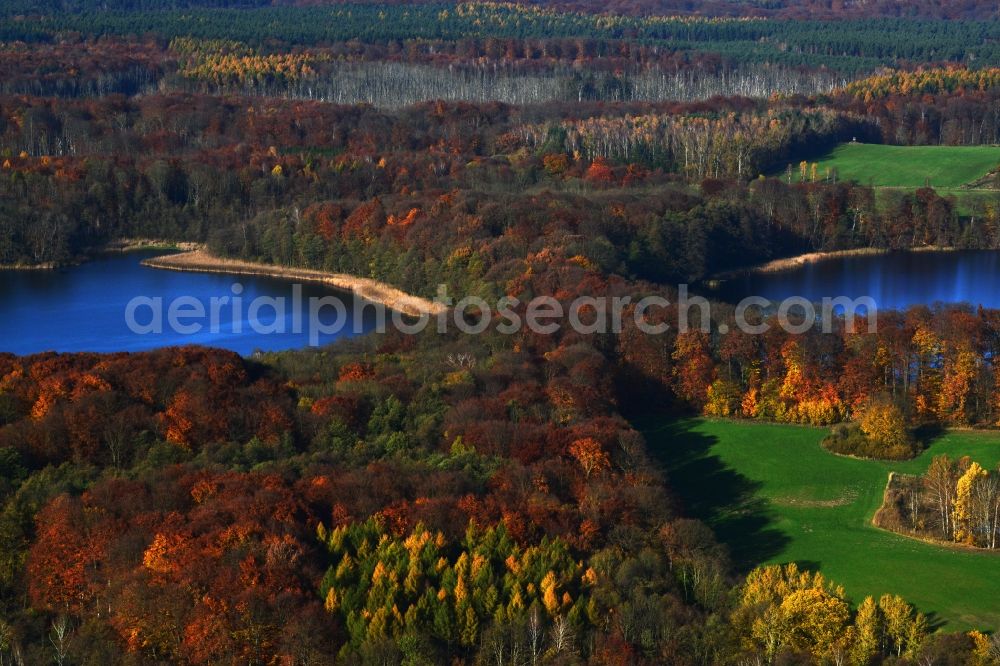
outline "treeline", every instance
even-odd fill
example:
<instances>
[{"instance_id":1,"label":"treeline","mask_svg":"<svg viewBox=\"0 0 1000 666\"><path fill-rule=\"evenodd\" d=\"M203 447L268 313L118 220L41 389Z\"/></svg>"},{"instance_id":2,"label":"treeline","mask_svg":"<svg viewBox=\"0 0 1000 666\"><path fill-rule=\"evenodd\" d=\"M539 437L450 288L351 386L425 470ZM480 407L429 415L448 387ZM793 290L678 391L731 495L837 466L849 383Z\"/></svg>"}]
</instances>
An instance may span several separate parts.
<instances>
[{"instance_id":1,"label":"treeline","mask_svg":"<svg viewBox=\"0 0 1000 666\"><path fill-rule=\"evenodd\" d=\"M960 68L921 68L914 71L886 71L852 82L844 87L844 92L861 98L868 102L875 98L893 96L934 94L949 94L959 92L985 91L1000 86L1000 69L994 68L975 70Z\"/></svg>"},{"instance_id":2,"label":"treeline","mask_svg":"<svg viewBox=\"0 0 1000 666\"><path fill-rule=\"evenodd\" d=\"M108 1L98 0L11 0L5 7L5 13L16 15L32 15L53 13L110 12L135 11L158 11L203 8L243 8L266 7L276 3L271 0L112 0Z\"/></svg>"},{"instance_id":3,"label":"treeline","mask_svg":"<svg viewBox=\"0 0 1000 666\"><path fill-rule=\"evenodd\" d=\"M913 71L887 71L855 81L830 96L829 102L836 107L872 117L879 126L883 142L904 145L920 145L935 144L960 145L994 144L1000 141L1000 88L996 85L1000 77L1000 70L993 68L974 70L959 68L923 68Z\"/></svg>"},{"instance_id":4,"label":"treeline","mask_svg":"<svg viewBox=\"0 0 1000 666\"><path fill-rule=\"evenodd\" d=\"M686 15L721 17L777 17L802 20L821 18L828 19L894 17L912 17L942 19L989 19L995 17L994 8L987 0L970 0L942 3L925 0L877 0L873 2L855 3L848 2L832 3L825 0L806 0L802 2L786 0L611 0L605 3L593 0L517 0L519 4L557 8L564 11L635 16ZM416 0L420 2L431 2L436 0ZM339 0L326 0L332 3Z\"/></svg>"},{"instance_id":5,"label":"treeline","mask_svg":"<svg viewBox=\"0 0 1000 666\"><path fill-rule=\"evenodd\" d=\"M994 359L1000 340L997 313L964 306L920 307L901 312L878 312L877 331L868 331L866 320L859 318L852 333L840 321L831 334L818 332L796 335L783 332L776 320L758 319L751 323L770 324L765 335L690 333L676 336L658 356L675 361L661 364L655 379L673 388L680 397L709 415L825 425L856 418L871 447L850 449L838 445L836 438L849 438L850 433L835 433L828 447L843 453L882 458L906 458L916 453L907 438L908 424L996 425L1000 393ZM737 327L730 314L720 314L713 324ZM638 360L642 354L637 350L627 355ZM638 337L637 344L650 345Z\"/></svg>"},{"instance_id":6,"label":"treeline","mask_svg":"<svg viewBox=\"0 0 1000 666\"><path fill-rule=\"evenodd\" d=\"M687 115L653 115L614 117L596 117L567 122L554 127L550 124L518 127L511 133L532 149L558 150L594 160L601 158L618 162L661 166L696 180L754 177L808 149L820 153L838 143L876 133L863 117L853 117L820 109L804 112L777 109L764 113Z\"/></svg>"},{"instance_id":7,"label":"treeline","mask_svg":"<svg viewBox=\"0 0 1000 666\"><path fill-rule=\"evenodd\" d=\"M667 70L656 68L627 72L605 73L581 72L579 66L563 66L525 71L521 68L493 64L415 65L392 62L354 63L324 61L307 55L293 56L283 55L264 56L209 56L180 68L177 88L209 93L281 97L345 104L369 104L383 108L398 108L430 100L507 103L520 105L567 101L641 102L703 100L719 96L739 96L763 98L781 94L809 95L829 91L837 85L838 77L824 72L801 71L780 66L710 70L706 71L690 67Z\"/></svg>"},{"instance_id":8,"label":"treeline","mask_svg":"<svg viewBox=\"0 0 1000 666\"><path fill-rule=\"evenodd\" d=\"M529 7L546 7L571 12L633 16L685 15L717 17L777 17L795 19L842 18L911 17L939 19L970 19L981 20L995 17L995 7L983 0L968 0L944 4L920 0L909 0L905 2L839 3L834 4L818 0L810 0L806 2L741 0L737 2L717 0L640 0L633 2L598 3L593 0L522 0L519 4ZM10 13L105 11L158 11L180 9L230 7L243 8L264 7L272 5L340 5L344 0L44 0L36 2L28 0L12 0L9 6ZM391 5L396 4L426 4L448 7L456 5L440 0L421 0L406 2L362 1L349 4Z\"/></svg>"},{"instance_id":9,"label":"treeline","mask_svg":"<svg viewBox=\"0 0 1000 666\"><path fill-rule=\"evenodd\" d=\"M254 9L190 9L174 11L147 11L56 13L44 17L5 22L0 31L3 40L47 41L63 33L79 33L90 36L152 34L168 40L177 37L236 40L258 45L279 41L289 45L311 46L353 41L383 43L411 40L515 39L576 39L584 42L606 40L655 44L672 50L718 53L739 62L770 62L790 66L829 67L847 73L903 63L953 62L982 65L999 64L996 21L935 21L892 19L837 21L810 21L608 16L561 12L511 4L467 3L456 5L343 5L312 7L265 7Z\"/></svg>"}]
</instances>

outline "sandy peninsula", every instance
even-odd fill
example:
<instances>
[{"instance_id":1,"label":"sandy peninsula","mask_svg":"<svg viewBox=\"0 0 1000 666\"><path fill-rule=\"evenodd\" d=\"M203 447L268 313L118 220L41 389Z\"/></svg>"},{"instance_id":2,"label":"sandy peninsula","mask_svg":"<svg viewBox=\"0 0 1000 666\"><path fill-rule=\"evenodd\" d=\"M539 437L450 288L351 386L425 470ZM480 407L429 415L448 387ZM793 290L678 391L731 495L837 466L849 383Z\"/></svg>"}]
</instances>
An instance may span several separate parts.
<instances>
[{"instance_id":1,"label":"sandy peninsula","mask_svg":"<svg viewBox=\"0 0 1000 666\"><path fill-rule=\"evenodd\" d=\"M774 260L748 270L753 272L764 273L778 272L792 269L829 259L856 256L868 256L886 254L888 250L876 248L859 248L846 250L808 253L791 257Z\"/></svg>"},{"instance_id":2,"label":"sandy peninsula","mask_svg":"<svg viewBox=\"0 0 1000 666\"><path fill-rule=\"evenodd\" d=\"M405 314L414 316L440 314L448 309L443 304L409 294L390 285L371 279L316 270L296 268L217 257L202 249L146 259L140 263L149 267L169 270L263 276L325 284L339 290L350 292L359 297Z\"/></svg>"},{"instance_id":3,"label":"sandy peninsula","mask_svg":"<svg viewBox=\"0 0 1000 666\"><path fill-rule=\"evenodd\" d=\"M869 247L843 250L807 253L791 257L777 259L763 264L727 271L714 277L717 280L731 278L735 276L750 273L772 273L790 270L829 259L860 256L875 256L889 253L895 251L887 248L873 248ZM952 251L957 248L929 245L895 250L902 252L933 252Z\"/></svg>"}]
</instances>

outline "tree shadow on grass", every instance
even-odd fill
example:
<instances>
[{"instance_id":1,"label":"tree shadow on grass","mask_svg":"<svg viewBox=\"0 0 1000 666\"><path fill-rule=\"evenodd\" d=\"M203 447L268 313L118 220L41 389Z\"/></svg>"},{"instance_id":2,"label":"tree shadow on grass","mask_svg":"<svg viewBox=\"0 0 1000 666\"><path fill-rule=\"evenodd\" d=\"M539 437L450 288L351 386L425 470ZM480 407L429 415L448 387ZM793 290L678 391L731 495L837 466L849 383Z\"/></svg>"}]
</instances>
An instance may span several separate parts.
<instances>
[{"instance_id":1,"label":"tree shadow on grass","mask_svg":"<svg viewBox=\"0 0 1000 666\"><path fill-rule=\"evenodd\" d=\"M775 515L767 501L758 494L762 484L748 478L730 466L711 450L718 439L693 430L694 422L685 419L665 421L645 418L637 420L636 425L645 436L650 454L666 468L669 486L681 504L681 511L685 516L701 520L712 528L718 540L728 547L735 565L744 572L782 553L789 541L788 536L774 527Z\"/></svg>"},{"instance_id":2,"label":"tree shadow on grass","mask_svg":"<svg viewBox=\"0 0 1000 666\"><path fill-rule=\"evenodd\" d=\"M926 423L920 425L913 429L912 434L919 446L919 452L923 452L932 444L946 433L945 429L941 424L933 423Z\"/></svg>"},{"instance_id":3,"label":"tree shadow on grass","mask_svg":"<svg viewBox=\"0 0 1000 666\"><path fill-rule=\"evenodd\" d=\"M812 571L817 572L821 570L822 563L817 560L807 560L801 559L793 562L801 571Z\"/></svg>"},{"instance_id":4,"label":"tree shadow on grass","mask_svg":"<svg viewBox=\"0 0 1000 666\"><path fill-rule=\"evenodd\" d=\"M928 633L933 633L945 627L948 622L935 611L929 611L924 614L927 621Z\"/></svg>"}]
</instances>

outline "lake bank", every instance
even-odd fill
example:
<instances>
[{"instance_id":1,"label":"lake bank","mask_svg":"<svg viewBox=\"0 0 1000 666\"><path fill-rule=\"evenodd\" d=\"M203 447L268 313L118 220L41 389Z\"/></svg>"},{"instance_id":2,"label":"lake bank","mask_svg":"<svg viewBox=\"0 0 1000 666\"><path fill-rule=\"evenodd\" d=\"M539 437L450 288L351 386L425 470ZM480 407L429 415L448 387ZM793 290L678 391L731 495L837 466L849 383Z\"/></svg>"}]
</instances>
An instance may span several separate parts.
<instances>
[{"instance_id":1,"label":"lake bank","mask_svg":"<svg viewBox=\"0 0 1000 666\"><path fill-rule=\"evenodd\" d=\"M141 262L144 266L166 270L260 276L319 283L350 293L365 300L382 305L407 315L416 316L441 314L447 310L447 306L424 298L412 295L385 283L372 279L311 269L297 268L217 257L200 248L185 252L146 259Z\"/></svg>"},{"instance_id":2,"label":"lake bank","mask_svg":"<svg viewBox=\"0 0 1000 666\"><path fill-rule=\"evenodd\" d=\"M842 250L812 252L785 258L776 259L762 264L753 265L726 271L713 276L709 281L717 281L730 279L742 275L764 273L773 273L797 269L807 265L833 259L856 257L878 256L898 252L910 253L931 252L945 252L956 251L958 248L937 246L923 246L911 248L900 249L878 248L858 248Z\"/></svg>"},{"instance_id":3,"label":"lake bank","mask_svg":"<svg viewBox=\"0 0 1000 666\"><path fill-rule=\"evenodd\" d=\"M318 282L292 281L276 277L176 270L157 270L142 265L142 260L163 257L162 248L121 252L105 252L82 263L52 271L0 271L0 351L24 356L46 352L138 352L164 347L194 345L224 348L248 357L258 351L272 352L317 347L378 330L378 312L350 292L337 292ZM314 303L316 298L338 301L341 307L324 307L307 318L296 313L295 304ZM185 316L184 321L170 319L171 307L176 303L198 303L204 314ZM239 282L241 299L233 299L235 282Z\"/></svg>"},{"instance_id":4,"label":"lake bank","mask_svg":"<svg viewBox=\"0 0 1000 666\"><path fill-rule=\"evenodd\" d=\"M904 310L914 305L965 304L1000 310L1000 293L992 286L1000 282L1000 251L926 247L907 251L855 250L845 252L813 253L769 263L724 279L707 283L708 293L725 302L738 303L749 297L762 298L775 304L790 298L804 298L811 303L822 303L826 298L871 299L879 310Z\"/></svg>"},{"instance_id":5,"label":"lake bank","mask_svg":"<svg viewBox=\"0 0 1000 666\"><path fill-rule=\"evenodd\" d=\"M106 244L86 249L75 257L65 262L56 262L0 264L0 270L21 271L50 271L79 265L105 254L110 254L149 250L178 251L180 252L197 250L201 247L200 243L183 241L170 241L159 239L127 238L112 241Z\"/></svg>"},{"instance_id":6,"label":"lake bank","mask_svg":"<svg viewBox=\"0 0 1000 666\"><path fill-rule=\"evenodd\" d=\"M169 241L161 239L131 238L125 238L113 241L93 249L92 252L98 253L129 252L143 250L169 250L183 252L195 251L202 248L201 243L185 241Z\"/></svg>"},{"instance_id":7,"label":"lake bank","mask_svg":"<svg viewBox=\"0 0 1000 666\"><path fill-rule=\"evenodd\" d=\"M19 271L46 271L53 270L61 266L52 262L46 262L39 264L0 264L0 270Z\"/></svg>"}]
</instances>

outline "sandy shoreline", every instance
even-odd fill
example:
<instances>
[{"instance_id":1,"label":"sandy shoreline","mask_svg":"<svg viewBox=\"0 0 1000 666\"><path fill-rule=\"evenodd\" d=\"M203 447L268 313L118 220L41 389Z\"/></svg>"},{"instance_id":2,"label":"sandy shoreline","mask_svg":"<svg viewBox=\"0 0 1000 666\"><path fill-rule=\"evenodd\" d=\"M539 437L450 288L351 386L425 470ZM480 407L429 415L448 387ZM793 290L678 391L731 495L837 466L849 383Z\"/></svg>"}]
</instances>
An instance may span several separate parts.
<instances>
[{"instance_id":1,"label":"sandy shoreline","mask_svg":"<svg viewBox=\"0 0 1000 666\"><path fill-rule=\"evenodd\" d=\"M443 304L409 294L387 284L371 279L310 269L295 268L216 257L201 249L147 259L141 262L145 266L168 270L262 276L321 283L343 291L350 292L359 297L408 315L419 316L424 314L435 315L446 311L447 307Z\"/></svg>"},{"instance_id":2,"label":"sandy shoreline","mask_svg":"<svg viewBox=\"0 0 1000 666\"><path fill-rule=\"evenodd\" d=\"M919 247L896 250L884 248L861 248L822 252L815 252L774 260L764 264L727 271L713 277L714 280L725 280L736 276L754 273L772 273L795 269L807 265L830 259L859 256L875 256L887 254L894 251L913 252L953 251L957 248L934 246L923 246Z\"/></svg>"},{"instance_id":3,"label":"sandy shoreline","mask_svg":"<svg viewBox=\"0 0 1000 666\"><path fill-rule=\"evenodd\" d=\"M829 259L856 256L875 256L885 254L890 250L876 248L859 248L857 249L808 253L792 257L774 260L758 266L747 269L745 272L768 273L794 269L799 267Z\"/></svg>"},{"instance_id":4,"label":"sandy shoreline","mask_svg":"<svg viewBox=\"0 0 1000 666\"><path fill-rule=\"evenodd\" d=\"M97 252L102 252L106 253L115 252L126 252L153 249L166 249L182 251L192 251L200 249L201 245L195 242L175 241L168 241L160 239L132 238L115 240L94 250Z\"/></svg>"}]
</instances>

